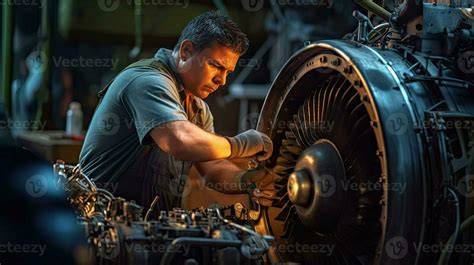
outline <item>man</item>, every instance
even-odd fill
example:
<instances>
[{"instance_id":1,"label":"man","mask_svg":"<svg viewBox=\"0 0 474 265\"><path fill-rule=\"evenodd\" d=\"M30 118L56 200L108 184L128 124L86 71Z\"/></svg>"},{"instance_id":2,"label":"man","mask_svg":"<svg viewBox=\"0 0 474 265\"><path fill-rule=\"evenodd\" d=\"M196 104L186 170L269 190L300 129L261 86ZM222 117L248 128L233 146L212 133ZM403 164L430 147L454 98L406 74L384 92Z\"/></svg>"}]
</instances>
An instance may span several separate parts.
<instances>
[{"instance_id":1,"label":"man","mask_svg":"<svg viewBox=\"0 0 474 265\"><path fill-rule=\"evenodd\" d=\"M213 118L208 106L203 100L226 83L227 75L233 71L240 56L245 53L248 47L248 39L232 20L215 12L207 12L193 19L184 29L173 51L161 48L153 58L140 61L126 68L104 89L103 96L89 127L80 156L80 162L84 173L119 196L135 201L147 208L155 197L159 195L159 210L165 210L180 206L180 197L188 171L193 162L208 184L220 184L220 191L230 193L249 192L253 195L252 189L259 188L271 198L273 192L273 178L271 172L265 169L241 172L240 168L226 159L253 156L260 161L268 159L273 151L272 142L267 136L254 130L250 130L233 137L222 137L215 134L213 127ZM267 204L272 201L261 197L259 202Z\"/></svg>"}]
</instances>

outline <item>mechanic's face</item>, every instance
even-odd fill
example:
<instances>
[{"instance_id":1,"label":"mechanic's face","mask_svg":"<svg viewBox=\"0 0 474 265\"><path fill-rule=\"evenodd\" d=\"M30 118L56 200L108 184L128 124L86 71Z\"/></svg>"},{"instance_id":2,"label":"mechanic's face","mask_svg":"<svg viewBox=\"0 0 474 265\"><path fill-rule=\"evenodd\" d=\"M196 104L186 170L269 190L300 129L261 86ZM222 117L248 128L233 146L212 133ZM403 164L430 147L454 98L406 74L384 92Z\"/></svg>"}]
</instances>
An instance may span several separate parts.
<instances>
[{"instance_id":1,"label":"mechanic's face","mask_svg":"<svg viewBox=\"0 0 474 265\"><path fill-rule=\"evenodd\" d=\"M186 91L198 97L203 99L207 98L209 94L214 92L221 86L226 85L227 75L233 72L236 64L239 58L239 54L228 48L217 43L210 46L199 52L195 50L191 41L185 39L182 43L177 55L179 56L177 66L179 72L183 81Z\"/></svg>"}]
</instances>

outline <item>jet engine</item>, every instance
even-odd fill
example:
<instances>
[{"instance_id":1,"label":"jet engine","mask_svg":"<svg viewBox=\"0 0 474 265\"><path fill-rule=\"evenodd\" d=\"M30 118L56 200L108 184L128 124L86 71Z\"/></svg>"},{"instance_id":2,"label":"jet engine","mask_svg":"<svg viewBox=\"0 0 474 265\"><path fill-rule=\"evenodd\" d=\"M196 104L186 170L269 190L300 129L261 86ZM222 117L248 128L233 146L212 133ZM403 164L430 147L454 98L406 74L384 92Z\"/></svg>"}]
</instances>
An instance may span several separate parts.
<instances>
[{"instance_id":1,"label":"jet engine","mask_svg":"<svg viewBox=\"0 0 474 265\"><path fill-rule=\"evenodd\" d=\"M277 175L274 182L278 192L272 206L263 212L263 217L257 226L257 231L275 236L277 243L270 248L268 259L270 263L293 262L304 264L436 264L472 264L474 259L473 239L474 185L473 167L474 121L474 21L473 9L407 0L400 8L391 13L367 4L368 10L388 21L373 27L371 20L356 11L353 16L359 21L359 28L343 40L331 40L309 43L289 59L274 81L264 103L256 128L273 138L275 152L267 164Z\"/></svg>"}]
</instances>

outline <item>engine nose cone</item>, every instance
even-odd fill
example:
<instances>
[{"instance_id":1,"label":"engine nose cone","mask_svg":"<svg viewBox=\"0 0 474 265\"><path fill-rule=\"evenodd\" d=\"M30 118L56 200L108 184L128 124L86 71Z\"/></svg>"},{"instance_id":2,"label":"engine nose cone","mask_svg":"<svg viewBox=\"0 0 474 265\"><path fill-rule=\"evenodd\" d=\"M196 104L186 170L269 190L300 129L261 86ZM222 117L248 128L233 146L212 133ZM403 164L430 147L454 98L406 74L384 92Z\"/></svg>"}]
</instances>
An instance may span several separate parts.
<instances>
[{"instance_id":1,"label":"engine nose cone","mask_svg":"<svg viewBox=\"0 0 474 265\"><path fill-rule=\"evenodd\" d=\"M289 177L287 189L289 198L295 205L297 213L303 223L320 233L327 233L333 231L337 224L345 203L345 192L343 186L345 179L345 172L342 159L336 146L329 140L324 139L318 141L303 152L296 163L295 170Z\"/></svg>"},{"instance_id":2,"label":"engine nose cone","mask_svg":"<svg viewBox=\"0 0 474 265\"><path fill-rule=\"evenodd\" d=\"M288 191L289 200L295 204L303 207L308 205L310 201L312 194L312 180L307 171L303 169L294 172L290 174L287 187Z\"/></svg>"}]
</instances>

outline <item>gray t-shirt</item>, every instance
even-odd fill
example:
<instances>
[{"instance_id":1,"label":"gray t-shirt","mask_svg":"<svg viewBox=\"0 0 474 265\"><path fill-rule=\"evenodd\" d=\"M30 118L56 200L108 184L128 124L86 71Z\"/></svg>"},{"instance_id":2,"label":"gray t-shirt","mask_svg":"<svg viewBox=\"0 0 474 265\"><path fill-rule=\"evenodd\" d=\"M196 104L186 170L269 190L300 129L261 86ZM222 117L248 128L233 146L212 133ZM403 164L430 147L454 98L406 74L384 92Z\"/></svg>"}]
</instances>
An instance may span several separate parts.
<instances>
[{"instance_id":1,"label":"gray t-shirt","mask_svg":"<svg viewBox=\"0 0 474 265\"><path fill-rule=\"evenodd\" d=\"M171 57L171 51L166 49L160 49L155 56L155 59L166 65L172 70L173 76L165 72L160 72L150 67L137 67L124 70L112 82L95 112L86 136L80 156L80 163L85 174L97 181L102 183L120 181L120 177L145 150L145 145L155 144L149 133L153 128L173 121L188 120L205 130L214 133L213 117L207 104L201 99L193 97L191 108L186 111L184 107L183 86L174 62ZM181 172L175 173L183 175L184 161L170 161L170 166L178 168ZM189 170L190 162L187 167L185 171Z\"/></svg>"}]
</instances>

